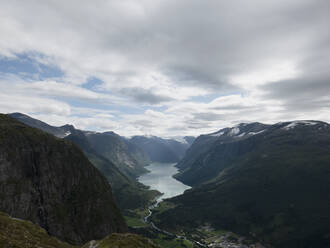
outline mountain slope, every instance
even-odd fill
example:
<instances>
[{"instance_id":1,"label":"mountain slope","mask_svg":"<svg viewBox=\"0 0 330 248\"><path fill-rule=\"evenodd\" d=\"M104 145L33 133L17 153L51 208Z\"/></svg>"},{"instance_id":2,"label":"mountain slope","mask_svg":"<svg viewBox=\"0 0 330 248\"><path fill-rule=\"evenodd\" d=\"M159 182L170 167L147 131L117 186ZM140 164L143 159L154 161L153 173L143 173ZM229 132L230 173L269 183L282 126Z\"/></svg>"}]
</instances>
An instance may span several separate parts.
<instances>
[{"instance_id":1,"label":"mountain slope","mask_svg":"<svg viewBox=\"0 0 330 248\"><path fill-rule=\"evenodd\" d=\"M92 241L88 243L84 246L81 248L89 248L93 247L98 248L160 248L156 245L150 240L139 235L131 234L126 233L128 234L114 234L110 235L103 239L98 241Z\"/></svg>"},{"instance_id":2,"label":"mountain slope","mask_svg":"<svg viewBox=\"0 0 330 248\"><path fill-rule=\"evenodd\" d=\"M211 179L216 175L234 159L242 153L249 151L250 147L249 145L245 146L246 151L242 151L242 147L241 143L237 143L258 134L260 134L266 130L269 126L264 124L258 123L243 124L230 128L225 128L213 133L206 135L202 135L197 138L189 149L187 150L186 155L177 165L180 171L180 173L175 176L178 180L182 181L186 184L191 185L198 185Z\"/></svg>"},{"instance_id":3,"label":"mountain slope","mask_svg":"<svg viewBox=\"0 0 330 248\"><path fill-rule=\"evenodd\" d=\"M123 173L127 176L134 179L147 171L144 167L150 162L146 154L140 149L126 139L113 132L108 132L100 133L87 131L83 131L95 152L113 162L119 169ZM76 129L71 125L66 125L59 127L55 127L24 114L18 113L12 113L10 116L32 127L40 129L57 137L62 138L66 137L76 131L82 131Z\"/></svg>"},{"instance_id":4,"label":"mountain slope","mask_svg":"<svg viewBox=\"0 0 330 248\"><path fill-rule=\"evenodd\" d=\"M173 139L164 139L154 136L133 136L130 140L131 142L142 149L149 156L150 160L154 162L169 163L174 163L179 161L184 155L189 146L190 146L188 142L183 139L183 143ZM191 141L191 138L186 138L190 141Z\"/></svg>"},{"instance_id":5,"label":"mountain slope","mask_svg":"<svg viewBox=\"0 0 330 248\"><path fill-rule=\"evenodd\" d=\"M8 215L4 213L0 212L0 248L33 248L37 247L50 248L75 248L76 247L60 241L57 239L48 235L46 231L38 226L29 221L26 221L12 218Z\"/></svg>"},{"instance_id":6,"label":"mountain slope","mask_svg":"<svg viewBox=\"0 0 330 248\"><path fill-rule=\"evenodd\" d=\"M55 127L48 124L39 120L33 118L27 115L20 113L12 113L8 115L10 116L29 126L40 129L57 137L62 138L70 134L71 132L74 128L72 125L66 125L59 127Z\"/></svg>"},{"instance_id":7,"label":"mountain slope","mask_svg":"<svg viewBox=\"0 0 330 248\"><path fill-rule=\"evenodd\" d=\"M267 126L265 130L256 134L238 136L242 133L232 128L226 134L234 134L217 140L187 169L190 173L185 172L180 176L186 181L199 186L187 191L182 195L169 200L176 206L153 217L158 225L172 229L195 228L208 223L217 229L224 229L247 235L253 236L275 247L306 248L329 247L330 243L330 183L330 125L322 122L310 121L296 121ZM214 174L212 178L209 173L201 174L203 170Z\"/></svg>"},{"instance_id":8,"label":"mountain slope","mask_svg":"<svg viewBox=\"0 0 330 248\"><path fill-rule=\"evenodd\" d=\"M28 221L13 218L4 213L0 212L0 247L3 248L72 248L78 248L78 246L74 246L60 241L53 237L48 235L46 231L38 226ZM158 248L149 239L133 234L120 234L116 233L108 236L101 240L88 242L81 248L89 248L93 247L106 248Z\"/></svg>"},{"instance_id":9,"label":"mountain slope","mask_svg":"<svg viewBox=\"0 0 330 248\"><path fill-rule=\"evenodd\" d=\"M99 169L107 179L111 185L113 191L114 197L119 206L121 210L134 209L142 207L146 207L159 193L153 190L149 190L143 185L142 185L123 174L111 161L100 155L94 151L86 136L85 132L79 130L75 130L68 136L64 139L70 140L81 148L85 154L95 167Z\"/></svg>"},{"instance_id":10,"label":"mountain slope","mask_svg":"<svg viewBox=\"0 0 330 248\"><path fill-rule=\"evenodd\" d=\"M144 156L145 156L142 151L140 152L139 148L135 147L134 153L131 153L133 144L127 145L127 141L123 138L117 134L113 132L95 133L91 132L87 132L86 137L91 146L98 154L106 158L116 164L120 171L127 176L133 179L148 171L144 167L149 163L145 160L143 160Z\"/></svg>"},{"instance_id":11,"label":"mountain slope","mask_svg":"<svg viewBox=\"0 0 330 248\"><path fill-rule=\"evenodd\" d=\"M79 149L72 143L55 137L37 129L28 126L6 115L0 115L0 211L6 212L12 216L19 218L30 220L44 228L48 233L74 244L80 244L88 240L101 238L110 233L126 231L127 227L121 215L112 198L111 188L104 176L93 166Z\"/></svg>"}]
</instances>

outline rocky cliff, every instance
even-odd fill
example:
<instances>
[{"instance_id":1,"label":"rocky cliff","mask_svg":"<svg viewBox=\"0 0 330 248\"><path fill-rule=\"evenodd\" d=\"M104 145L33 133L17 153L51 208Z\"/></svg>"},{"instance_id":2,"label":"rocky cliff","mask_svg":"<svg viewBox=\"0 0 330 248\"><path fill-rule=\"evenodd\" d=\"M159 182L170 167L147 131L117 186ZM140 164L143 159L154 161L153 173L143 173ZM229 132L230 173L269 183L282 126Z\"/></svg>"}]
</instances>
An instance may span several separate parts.
<instances>
[{"instance_id":1,"label":"rocky cliff","mask_svg":"<svg viewBox=\"0 0 330 248\"><path fill-rule=\"evenodd\" d=\"M6 115L0 115L0 210L5 212L15 217L29 220L43 227L48 233L73 244L81 244L89 240L102 238L110 233L127 231L127 227L112 197L111 188L104 176L92 165L81 151L72 143L23 124Z\"/></svg>"}]
</instances>

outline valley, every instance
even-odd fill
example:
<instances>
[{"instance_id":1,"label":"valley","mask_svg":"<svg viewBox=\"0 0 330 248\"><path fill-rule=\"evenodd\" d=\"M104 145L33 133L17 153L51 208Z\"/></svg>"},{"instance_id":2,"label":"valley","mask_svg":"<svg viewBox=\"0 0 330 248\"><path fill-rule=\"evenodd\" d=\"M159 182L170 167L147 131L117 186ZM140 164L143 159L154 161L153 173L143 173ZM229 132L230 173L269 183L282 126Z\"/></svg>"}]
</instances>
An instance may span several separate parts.
<instances>
[{"instance_id":1,"label":"valley","mask_svg":"<svg viewBox=\"0 0 330 248\"><path fill-rule=\"evenodd\" d=\"M151 242L149 247L176 248L216 247L221 248L326 248L330 241L329 219L330 157L330 125L320 121L296 121L272 124L244 123L195 138L183 137L180 141L150 136L123 137L113 132L98 133L77 129L70 125L54 127L25 115L24 114L0 115L0 168L2 173L0 177L0 210L14 218L29 220L35 225L45 229L50 238L42 234L42 239L46 242L66 242L70 245L99 247L102 243L109 247L118 242L125 248L126 232L135 234L128 236L127 242L134 244L140 243L142 248L146 242ZM4 224L0 230L12 225L19 228L19 223L12 223L4 216ZM30 238L39 240L37 228ZM20 233L15 238L27 231L19 229ZM107 236L117 232L125 234ZM53 241L53 236L60 241ZM25 242L23 237L19 242Z\"/></svg>"}]
</instances>

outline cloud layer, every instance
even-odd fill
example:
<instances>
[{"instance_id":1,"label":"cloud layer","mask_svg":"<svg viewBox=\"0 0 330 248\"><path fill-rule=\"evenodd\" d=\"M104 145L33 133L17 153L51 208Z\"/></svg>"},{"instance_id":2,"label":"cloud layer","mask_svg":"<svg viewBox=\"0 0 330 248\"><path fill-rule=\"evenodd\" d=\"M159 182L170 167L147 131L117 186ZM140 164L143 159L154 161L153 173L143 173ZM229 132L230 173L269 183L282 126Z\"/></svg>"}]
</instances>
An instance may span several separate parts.
<instances>
[{"instance_id":1,"label":"cloud layer","mask_svg":"<svg viewBox=\"0 0 330 248\"><path fill-rule=\"evenodd\" d=\"M274 122L295 119L316 119L330 121L330 2L326 0L299 0L285 1L241 0L230 2L209 0L205 1L191 0L174 1L170 0L112 1L99 0L91 1L40 1L36 0L18 1L0 1L0 98L0 111L5 113L18 111L26 113L55 125L71 123L80 128L96 130L113 130L123 135L152 134L163 136L192 135L214 131L222 127L244 121Z\"/></svg>"}]
</instances>

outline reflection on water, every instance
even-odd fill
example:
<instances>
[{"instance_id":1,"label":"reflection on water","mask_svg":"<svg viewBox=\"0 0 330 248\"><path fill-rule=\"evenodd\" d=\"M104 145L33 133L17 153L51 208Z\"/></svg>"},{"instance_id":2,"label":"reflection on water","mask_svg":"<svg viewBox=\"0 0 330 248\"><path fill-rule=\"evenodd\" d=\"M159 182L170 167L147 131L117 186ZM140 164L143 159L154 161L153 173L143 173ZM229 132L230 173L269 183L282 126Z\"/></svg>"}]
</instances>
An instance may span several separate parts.
<instances>
[{"instance_id":1,"label":"reflection on water","mask_svg":"<svg viewBox=\"0 0 330 248\"><path fill-rule=\"evenodd\" d=\"M151 163L147 168L150 172L139 177L139 182L143 183L151 188L159 191L164 194L156 201L159 202L163 199L173 197L182 194L186 190L192 188L171 177L178 172L178 170L173 163L169 164L170 163Z\"/></svg>"}]
</instances>

